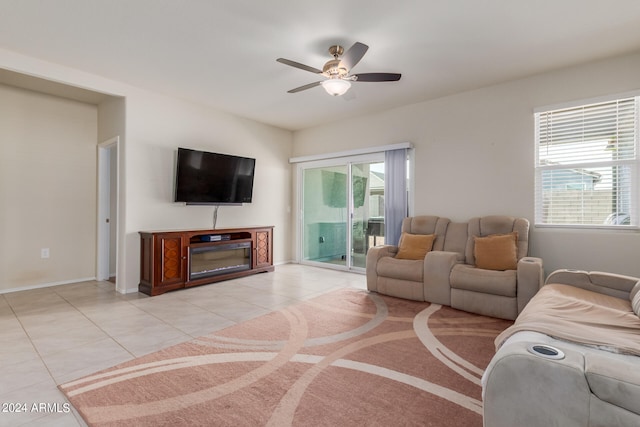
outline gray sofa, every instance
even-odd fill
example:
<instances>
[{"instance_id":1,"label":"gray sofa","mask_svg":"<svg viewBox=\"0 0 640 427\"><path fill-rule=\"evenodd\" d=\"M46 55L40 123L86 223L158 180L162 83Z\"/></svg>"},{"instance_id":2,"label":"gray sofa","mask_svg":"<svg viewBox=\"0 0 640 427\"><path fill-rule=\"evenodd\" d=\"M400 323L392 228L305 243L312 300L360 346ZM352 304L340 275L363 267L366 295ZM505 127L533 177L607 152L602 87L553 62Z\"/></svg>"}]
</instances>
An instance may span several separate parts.
<instances>
[{"instance_id":1,"label":"gray sofa","mask_svg":"<svg viewBox=\"0 0 640 427\"><path fill-rule=\"evenodd\" d=\"M397 297L440 304L467 311L489 316L513 320L537 291L543 283L542 259L528 257L529 222L525 219L506 216L489 216L472 218L467 222L453 222L446 218L435 216L416 216L403 219L402 232L412 235L434 235L432 248L423 259L397 259L398 246L386 245L370 248L367 254L366 270L368 290ZM512 234L517 234L514 265L509 269L478 268L476 258L476 238Z\"/></svg>"},{"instance_id":2,"label":"gray sofa","mask_svg":"<svg viewBox=\"0 0 640 427\"><path fill-rule=\"evenodd\" d=\"M640 279L608 273L560 270L550 274L541 290L531 301L512 326L497 337L495 345L499 348L483 375L484 423L485 427L540 426L585 427L640 426L640 305Z\"/></svg>"}]
</instances>

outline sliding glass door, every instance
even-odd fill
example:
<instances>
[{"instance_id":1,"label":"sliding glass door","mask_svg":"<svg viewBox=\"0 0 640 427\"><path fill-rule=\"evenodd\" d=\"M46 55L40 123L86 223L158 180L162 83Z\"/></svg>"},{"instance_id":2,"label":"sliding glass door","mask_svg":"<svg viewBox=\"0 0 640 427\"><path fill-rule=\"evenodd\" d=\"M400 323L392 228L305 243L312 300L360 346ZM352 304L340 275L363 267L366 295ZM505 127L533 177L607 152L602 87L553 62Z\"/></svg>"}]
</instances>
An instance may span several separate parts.
<instances>
[{"instance_id":1,"label":"sliding glass door","mask_svg":"<svg viewBox=\"0 0 640 427\"><path fill-rule=\"evenodd\" d=\"M347 225L348 213L347 192L347 165L337 165L336 166L316 167L305 168L303 172L303 206L302 210L303 226L303 260L307 261L333 264L346 266L347 254Z\"/></svg>"},{"instance_id":2,"label":"sliding glass door","mask_svg":"<svg viewBox=\"0 0 640 427\"><path fill-rule=\"evenodd\" d=\"M371 155L329 161L311 162L301 165L301 222L300 233L301 263L318 264L344 269L365 269L366 252L372 245L384 243L384 155Z\"/></svg>"},{"instance_id":3,"label":"sliding glass door","mask_svg":"<svg viewBox=\"0 0 640 427\"><path fill-rule=\"evenodd\" d=\"M384 161L375 162L357 163L351 164L352 209L351 220L351 267L366 268L366 253L370 247L384 243Z\"/></svg>"}]
</instances>

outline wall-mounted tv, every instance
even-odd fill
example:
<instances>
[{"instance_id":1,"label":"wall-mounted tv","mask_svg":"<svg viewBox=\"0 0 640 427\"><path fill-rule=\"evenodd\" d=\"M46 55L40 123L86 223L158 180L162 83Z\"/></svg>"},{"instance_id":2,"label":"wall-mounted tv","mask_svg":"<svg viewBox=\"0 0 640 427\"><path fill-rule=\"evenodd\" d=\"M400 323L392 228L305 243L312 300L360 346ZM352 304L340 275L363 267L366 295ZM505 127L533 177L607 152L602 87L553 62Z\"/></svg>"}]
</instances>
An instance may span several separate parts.
<instances>
[{"instance_id":1,"label":"wall-mounted tv","mask_svg":"<svg viewBox=\"0 0 640 427\"><path fill-rule=\"evenodd\" d=\"M255 159L224 154L201 151L183 148L178 148L175 185L175 201L188 204L207 205L217 205L251 203L252 199L255 164Z\"/></svg>"}]
</instances>

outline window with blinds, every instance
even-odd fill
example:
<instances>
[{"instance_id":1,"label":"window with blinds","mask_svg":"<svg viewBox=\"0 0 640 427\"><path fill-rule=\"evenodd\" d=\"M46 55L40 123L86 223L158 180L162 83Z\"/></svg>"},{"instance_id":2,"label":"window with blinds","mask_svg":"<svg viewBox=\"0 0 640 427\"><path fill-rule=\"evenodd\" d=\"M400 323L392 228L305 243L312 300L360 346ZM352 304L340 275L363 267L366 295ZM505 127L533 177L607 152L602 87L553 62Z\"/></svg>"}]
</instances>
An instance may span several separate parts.
<instances>
[{"instance_id":1,"label":"window with blinds","mask_svg":"<svg viewBox=\"0 0 640 427\"><path fill-rule=\"evenodd\" d=\"M640 190L638 150L638 128L639 96L535 113L536 131L535 139L536 149L536 223L547 225L630 228L638 226L638 194Z\"/></svg>"}]
</instances>

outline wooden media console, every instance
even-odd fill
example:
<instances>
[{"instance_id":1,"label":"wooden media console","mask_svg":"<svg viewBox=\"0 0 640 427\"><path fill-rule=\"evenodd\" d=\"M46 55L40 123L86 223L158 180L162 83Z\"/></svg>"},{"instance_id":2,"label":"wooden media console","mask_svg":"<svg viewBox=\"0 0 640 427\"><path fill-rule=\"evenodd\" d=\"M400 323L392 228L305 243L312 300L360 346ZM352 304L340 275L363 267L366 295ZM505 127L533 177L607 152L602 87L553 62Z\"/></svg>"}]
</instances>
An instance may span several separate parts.
<instances>
[{"instance_id":1,"label":"wooden media console","mask_svg":"<svg viewBox=\"0 0 640 427\"><path fill-rule=\"evenodd\" d=\"M272 251L273 243L273 226L224 229L161 231L144 231L139 233L141 237L141 269L139 291L152 296L178 289L201 285L263 272L274 271Z\"/></svg>"}]
</instances>

